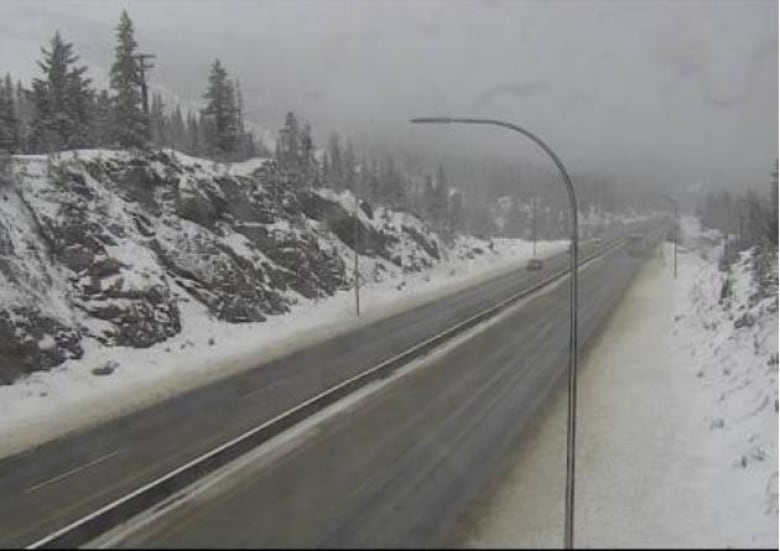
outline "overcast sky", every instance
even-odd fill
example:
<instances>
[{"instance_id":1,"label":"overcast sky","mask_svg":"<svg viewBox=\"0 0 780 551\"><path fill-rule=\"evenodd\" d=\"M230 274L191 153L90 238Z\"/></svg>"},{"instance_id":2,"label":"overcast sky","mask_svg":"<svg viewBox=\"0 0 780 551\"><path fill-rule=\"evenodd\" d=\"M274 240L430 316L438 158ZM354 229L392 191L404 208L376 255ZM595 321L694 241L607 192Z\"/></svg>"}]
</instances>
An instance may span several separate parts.
<instances>
[{"instance_id":1,"label":"overcast sky","mask_svg":"<svg viewBox=\"0 0 780 551\"><path fill-rule=\"evenodd\" d=\"M75 47L96 82L103 83L111 62L114 28L123 7L133 19L141 49L158 55L151 77L155 86L187 102L198 102L205 86L209 65L217 56L241 82L249 116L261 126L275 130L288 109L311 122L320 142L334 129L365 139L432 144L434 148L467 152L492 151L542 162L542 157L520 139L498 129L413 127L405 122L414 115L492 116L523 124L547 140L574 172L604 172L620 182L686 188L694 184L766 187L778 147L778 14L775 0L689 1L422 1L248 1L167 0L163 1L44 1L0 0L0 69L26 81L35 74L39 50L57 28Z\"/></svg>"}]
</instances>

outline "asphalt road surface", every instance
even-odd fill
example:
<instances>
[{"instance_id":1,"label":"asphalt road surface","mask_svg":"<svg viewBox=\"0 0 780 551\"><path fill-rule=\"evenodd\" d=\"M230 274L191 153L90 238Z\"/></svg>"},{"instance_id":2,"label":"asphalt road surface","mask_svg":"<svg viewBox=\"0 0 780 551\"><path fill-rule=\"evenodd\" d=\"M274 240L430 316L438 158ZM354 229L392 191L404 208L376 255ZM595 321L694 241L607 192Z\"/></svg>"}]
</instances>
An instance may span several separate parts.
<instances>
[{"instance_id":1,"label":"asphalt road surface","mask_svg":"<svg viewBox=\"0 0 780 551\"><path fill-rule=\"evenodd\" d=\"M264 475L253 479L181 522L171 523L131 544L212 546L311 545L413 545L439 538L512 433L508 424L516 429L558 379L566 365L568 334L568 286L562 285L555 292L539 298L501 325L476 337L454 357L419 372L369 404L353 419L342 419L300 453L270 467ZM139 411L0 460L0 547L26 546L316 394L399 353L568 265L568 255L564 252L546 261L541 272L521 270L385 319ZM584 346L635 273L640 259L621 253L611 254L582 274L580 337Z\"/></svg>"},{"instance_id":2,"label":"asphalt road surface","mask_svg":"<svg viewBox=\"0 0 780 551\"><path fill-rule=\"evenodd\" d=\"M568 286L564 284L535 298L421 369L406 374L353 408L325 422L293 448L261 468L235 472L228 481L147 524L119 542L124 547L436 547L446 542L454 522L532 415L564 373L568 360ZM589 266L581 275L580 335L583 348L593 338L635 274L641 260L620 250Z\"/></svg>"}]
</instances>

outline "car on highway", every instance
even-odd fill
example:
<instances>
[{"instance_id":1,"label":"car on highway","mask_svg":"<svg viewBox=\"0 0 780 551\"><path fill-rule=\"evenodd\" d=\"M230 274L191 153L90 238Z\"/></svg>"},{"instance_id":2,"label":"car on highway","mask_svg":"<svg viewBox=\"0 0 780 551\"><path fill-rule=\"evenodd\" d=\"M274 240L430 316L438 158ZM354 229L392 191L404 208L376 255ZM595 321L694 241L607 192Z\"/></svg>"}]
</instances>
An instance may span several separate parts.
<instances>
[{"instance_id":1,"label":"car on highway","mask_svg":"<svg viewBox=\"0 0 780 551\"><path fill-rule=\"evenodd\" d=\"M528 262L527 266L527 270L532 271L537 271L542 269L542 262L541 260L537 258L533 258Z\"/></svg>"}]
</instances>

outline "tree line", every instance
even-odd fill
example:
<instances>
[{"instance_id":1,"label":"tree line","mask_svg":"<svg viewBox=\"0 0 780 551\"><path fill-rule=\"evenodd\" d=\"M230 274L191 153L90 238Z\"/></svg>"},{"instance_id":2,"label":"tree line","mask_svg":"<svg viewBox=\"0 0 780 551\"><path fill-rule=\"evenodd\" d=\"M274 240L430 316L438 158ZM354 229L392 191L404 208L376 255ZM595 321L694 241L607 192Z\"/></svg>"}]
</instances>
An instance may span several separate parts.
<instances>
[{"instance_id":1,"label":"tree line","mask_svg":"<svg viewBox=\"0 0 780 551\"><path fill-rule=\"evenodd\" d=\"M478 234L545 239L565 236L567 201L558 181L549 182L550 175L492 159L435 161L419 150L382 148L370 152L357 150L351 141L333 132L321 147L315 147L311 126L289 111L280 129L272 152L246 127L243 99L239 80L232 78L218 58L211 65L200 110L183 110L178 104L167 108L158 92L147 98L144 67L131 18L123 10L115 31L114 61L110 69L108 89L97 90L72 45L57 30L49 44L41 49L40 75L27 87L7 74L0 84L0 152L40 154L79 148L171 148L181 152L218 161L238 161L258 156L273 157L288 185L299 187L325 186L338 190L350 190L368 201L411 212L426 219L447 238L463 231ZM607 181L582 178L577 181L581 207L613 212L619 207L615 191ZM512 197L509 211L501 225L500 197Z\"/></svg>"},{"instance_id":2,"label":"tree line","mask_svg":"<svg viewBox=\"0 0 780 551\"><path fill-rule=\"evenodd\" d=\"M449 238L459 231L469 230L467 213L462 194L448 183L444 168L439 164L436 175L425 173L420 177L412 176L410 172L399 167L395 155L391 152L373 154L357 152L351 140L344 140L335 132L330 135L325 146L319 149L315 148L310 123L300 123L294 112L288 112L276 140L274 158L285 176L289 185L297 187L328 187L336 191L348 190L371 203L385 205L397 210L412 212L427 220L440 232Z\"/></svg>"},{"instance_id":3,"label":"tree line","mask_svg":"<svg viewBox=\"0 0 780 551\"><path fill-rule=\"evenodd\" d=\"M724 246L719 262L720 269L726 271L740 256L742 251L750 251L752 261L751 266L754 279L758 282L761 296L777 296L778 208L778 164L776 159L771 176L769 188L769 203L766 197L752 189L740 194L724 191L707 193L703 202L697 210L697 216L704 228L718 230L724 237ZM727 278L721 291L721 300L731 293L731 283Z\"/></svg>"},{"instance_id":4,"label":"tree line","mask_svg":"<svg viewBox=\"0 0 780 551\"><path fill-rule=\"evenodd\" d=\"M7 73L0 86L0 149L8 153L49 153L65 149L88 148L129 148L172 147L188 153L223 160L238 160L254 156L264 148L245 127L239 80L232 80L219 60L213 61L204 95L205 106L198 111L184 114L178 104L167 113L160 94L153 94L150 106L145 97L145 80L132 20L124 10L116 27L114 57L109 76L109 88L100 90L94 88L86 66L81 64L72 44L57 31L47 46L41 48L42 58L37 64L42 74L27 87Z\"/></svg>"},{"instance_id":5,"label":"tree line","mask_svg":"<svg viewBox=\"0 0 780 551\"><path fill-rule=\"evenodd\" d=\"M732 239L740 251L754 246L771 247L776 248L778 243L778 173L776 160L768 188L770 201L764 196L752 188L742 193L734 193L727 191L710 191L706 194L702 204L697 208L697 216L704 228L717 230Z\"/></svg>"}]
</instances>

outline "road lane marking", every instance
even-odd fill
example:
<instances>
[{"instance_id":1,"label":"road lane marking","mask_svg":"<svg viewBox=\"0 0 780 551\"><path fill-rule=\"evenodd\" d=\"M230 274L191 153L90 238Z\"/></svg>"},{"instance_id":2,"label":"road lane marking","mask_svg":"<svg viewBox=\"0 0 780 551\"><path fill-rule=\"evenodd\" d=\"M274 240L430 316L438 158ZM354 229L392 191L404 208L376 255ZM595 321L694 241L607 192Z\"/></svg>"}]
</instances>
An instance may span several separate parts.
<instances>
[{"instance_id":1,"label":"road lane marking","mask_svg":"<svg viewBox=\"0 0 780 551\"><path fill-rule=\"evenodd\" d=\"M99 457L87 463L74 468L66 472L30 487L24 490L24 494L30 494L44 487L57 482L72 475L89 467L105 461L121 453L121 450L116 450L114 451Z\"/></svg>"}]
</instances>

